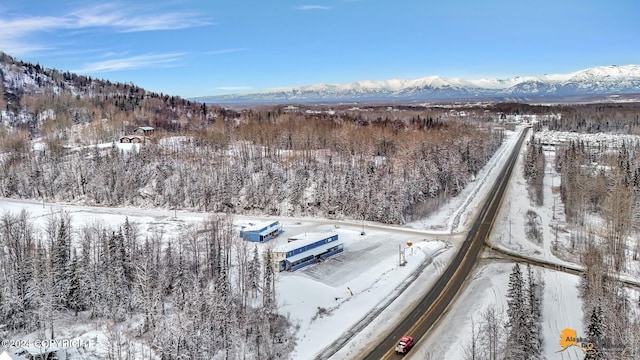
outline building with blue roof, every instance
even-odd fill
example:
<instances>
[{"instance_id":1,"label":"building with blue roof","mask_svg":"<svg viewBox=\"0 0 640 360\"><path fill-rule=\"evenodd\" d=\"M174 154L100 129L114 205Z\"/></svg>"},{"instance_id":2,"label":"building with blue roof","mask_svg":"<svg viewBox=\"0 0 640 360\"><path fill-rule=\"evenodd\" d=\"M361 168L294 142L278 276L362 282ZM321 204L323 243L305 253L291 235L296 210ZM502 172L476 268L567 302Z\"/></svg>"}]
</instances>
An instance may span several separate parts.
<instances>
[{"instance_id":1,"label":"building with blue roof","mask_svg":"<svg viewBox=\"0 0 640 360\"><path fill-rule=\"evenodd\" d=\"M326 232L324 233L306 233L288 238L288 243L282 244L273 249L273 262L274 270L279 272L284 271L294 271L306 266L322 261L327 258L343 251L345 245L339 240L337 232Z\"/></svg>"},{"instance_id":2,"label":"building with blue roof","mask_svg":"<svg viewBox=\"0 0 640 360\"><path fill-rule=\"evenodd\" d=\"M276 237L283 232L282 226L279 221L271 221L257 224L253 224L250 226L242 227L240 231L240 235L245 241L258 242L266 242Z\"/></svg>"}]
</instances>

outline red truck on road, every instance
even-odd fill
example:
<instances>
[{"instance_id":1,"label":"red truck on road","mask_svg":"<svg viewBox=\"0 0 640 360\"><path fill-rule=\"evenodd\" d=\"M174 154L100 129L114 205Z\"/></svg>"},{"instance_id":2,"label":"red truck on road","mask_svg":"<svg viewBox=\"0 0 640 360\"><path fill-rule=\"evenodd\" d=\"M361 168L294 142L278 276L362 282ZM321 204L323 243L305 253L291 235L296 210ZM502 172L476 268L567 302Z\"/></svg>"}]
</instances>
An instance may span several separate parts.
<instances>
[{"instance_id":1,"label":"red truck on road","mask_svg":"<svg viewBox=\"0 0 640 360\"><path fill-rule=\"evenodd\" d=\"M405 354L411 349L414 344L414 340L413 337L409 336L403 336L399 341L395 348L395 352L398 354Z\"/></svg>"}]
</instances>

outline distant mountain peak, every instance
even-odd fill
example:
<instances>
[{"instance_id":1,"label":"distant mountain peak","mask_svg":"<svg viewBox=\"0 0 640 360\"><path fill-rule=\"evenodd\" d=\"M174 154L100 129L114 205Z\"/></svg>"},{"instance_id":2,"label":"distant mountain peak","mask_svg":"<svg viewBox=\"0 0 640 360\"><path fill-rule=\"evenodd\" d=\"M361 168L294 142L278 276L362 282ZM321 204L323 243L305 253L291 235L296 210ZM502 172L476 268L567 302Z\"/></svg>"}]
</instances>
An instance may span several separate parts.
<instances>
[{"instance_id":1,"label":"distant mountain peak","mask_svg":"<svg viewBox=\"0 0 640 360\"><path fill-rule=\"evenodd\" d=\"M517 97L557 98L571 96L583 96L640 93L640 65L613 65L593 67L566 74L546 74L534 76L518 76L511 78L486 78L480 79L446 78L438 76L429 76L411 80L401 79L379 80L365 80L344 84L332 84L324 83L250 94L235 94L194 98L193 100L210 103L257 102L268 103L321 101L326 102L351 101L410 101L456 99L483 98L501 99Z\"/></svg>"}]
</instances>

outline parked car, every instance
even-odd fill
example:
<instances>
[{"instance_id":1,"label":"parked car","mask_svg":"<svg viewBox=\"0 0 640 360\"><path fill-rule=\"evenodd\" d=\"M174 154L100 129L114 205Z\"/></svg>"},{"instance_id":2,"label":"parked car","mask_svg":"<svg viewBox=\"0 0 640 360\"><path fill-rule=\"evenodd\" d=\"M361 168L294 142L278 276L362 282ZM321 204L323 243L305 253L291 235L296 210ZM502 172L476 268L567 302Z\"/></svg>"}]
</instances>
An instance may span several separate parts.
<instances>
[{"instance_id":1,"label":"parked car","mask_svg":"<svg viewBox=\"0 0 640 360\"><path fill-rule=\"evenodd\" d=\"M399 341L395 348L395 352L398 354L405 354L411 349L414 344L414 340L413 337L409 336L403 336Z\"/></svg>"}]
</instances>

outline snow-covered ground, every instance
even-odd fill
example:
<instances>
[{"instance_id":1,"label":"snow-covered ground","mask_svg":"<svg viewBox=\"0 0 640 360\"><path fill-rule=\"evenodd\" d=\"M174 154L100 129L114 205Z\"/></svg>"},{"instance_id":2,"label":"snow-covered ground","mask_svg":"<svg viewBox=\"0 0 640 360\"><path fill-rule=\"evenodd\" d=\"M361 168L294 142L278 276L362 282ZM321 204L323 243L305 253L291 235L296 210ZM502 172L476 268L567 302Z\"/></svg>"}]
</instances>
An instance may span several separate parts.
<instances>
[{"instance_id":1,"label":"snow-covered ground","mask_svg":"<svg viewBox=\"0 0 640 360\"><path fill-rule=\"evenodd\" d=\"M578 259L572 259L570 254L553 250L556 240L560 249L569 244L570 238L559 193L560 175L555 172L553 165L555 154L552 146L545 147L546 165L544 181L544 205L536 206L528 199L527 186L522 170L523 148L489 240L491 246L510 250L529 257L542 259L561 265L577 265ZM492 306L502 311L507 307L505 296L513 263L495 262L492 254L488 251L485 258L475 270L470 281L459 295L453 309L449 309L426 340L418 344L410 359L419 359L431 356L435 359L464 359L464 349L470 343L472 318L477 324L483 311ZM580 277L557 271L539 268L534 270L543 282L542 324L544 341L542 354L547 359L583 359L585 353L574 347L560 352L559 337L563 328L576 329L578 336L584 336L582 302L578 289ZM541 245L528 240L525 231L526 213L534 210L542 224L543 240ZM544 142L559 143L585 135L580 134L553 132L538 133ZM613 143L619 142L622 137L593 134L588 141Z\"/></svg>"},{"instance_id":2,"label":"snow-covered ground","mask_svg":"<svg viewBox=\"0 0 640 360\"><path fill-rule=\"evenodd\" d=\"M540 131L536 136L544 145L543 149L545 157L544 196L544 206L534 206L527 196L527 186L522 174L522 153L517 165L519 171L514 173L500 213L492 231L491 242L495 246L511 250L530 257L547 260L560 264L577 264L580 259L575 259L575 255L563 250L571 247L571 228L567 225L564 213L564 206L560 197L560 191L561 175L555 171L555 144L561 145L578 139L588 145L606 144L611 151L616 151L624 141L628 143L635 143L640 141L640 136L596 133L597 134L583 134L570 132ZM543 243L539 244L526 240L525 229L526 215L529 210L536 213L542 225L543 235ZM629 268L630 275L636 275L633 271ZM602 219L592 219L597 222Z\"/></svg>"},{"instance_id":3,"label":"snow-covered ground","mask_svg":"<svg viewBox=\"0 0 640 360\"><path fill-rule=\"evenodd\" d=\"M506 298L509 276L514 264L502 262L488 263L484 261L475 270L470 281L458 297L453 308L449 309L427 339L418 343L416 348L405 358L410 359L439 359L465 359L465 350L470 343L473 323L477 327L482 321L482 313L491 307L502 313L506 312L507 306ZM577 276L545 269L532 269L538 273L543 283L542 328L544 339L542 355L549 360L583 359L585 353L574 347L560 352L559 338L561 331L565 328L575 329L578 334L582 334L582 309L577 287L579 279ZM502 318L506 320L506 314Z\"/></svg>"},{"instance_id":4,"label":"snow-covered ground","mask_svg":"<svg viewBox=\"0 0 640 360\"><path fill-rule=\"evenodd\" d=\"M268 218L280 220L285 231L280 237L259 247L273 247L286 241L287 237L307 232L336 231L345 245L344 252L325 261L292 273L277 274L276 292L279 300L279 311L298 327L296 347L292 359L312 359L321 351L364 321L372 323L350 336L350 340L331 359L350 359L359 356L358 350L372 343L401 317L437 279L463 238L461 233L466 229L515 143L521 128L515 132L507 132L507 140L473 182L459 195L431 216L402 227L384 226L367 222L296 218ZM541 207L533 207L528 200L520 157L490 240L493 245L515 250L521 253L563 263L551 249L555 234L549 224L563 222L561 203L551 188L559 185L559 178L548 160L545 181L545 204ZM506 309L505 294L512 263L484 259L478 266L455 303L439 322L428 338L419 343L410 356L414 358L425 358L428 354L437 359L462 359L464 346L468 343L472 318L478 320L481 312L492 305L499 309ZM164 239L177 239L182 229L193 223L203 221L210 214L154 209L92 207L0 199L0 209L16 213L24 209L44 227L50 214L63 210L71 214L73 226L88 222L99 222L111 226L120 226L127 218L137 224L141 233L163 232ZM559 354L558 338L563 327L573 328L582 333L582 311L577 289L578 277L549 270L536 269L544 283L543 311L544 353L547 359L577 359L580 354L568 350ZM527 240L524 231L525 214L531 208L539 215L544 229L544 242L539 245ZM61 332L59 336L105 338L101 327L97 325L90 329L85 326L72 326ZM234 220L237 226L268 219L251 218L238 216ZM405 266L398 265L401 249L407 262ZM409 240L414 244L410 248L406 245ZM70 353L69 358L81 358ZM558 234L562 242L565 235Z\"/></svg>"},{"instance_id":5,"label":"snow-covered ground","mask_svg":"<svg viewBox=\"0 0 640 360\"><path fill-rule=\"evenodd\" d=\"M370 224L339 222L327 220L291 219L280 219L285 232L275 240L257 246L273 247L285 242L287 237L309 232L336 231L346 247L344 252L321 263L307 267L292 273L279 273L276 277L276 291L280 304L280 312L290 318L295 325L299 326L297 345L293 358L300 359L311 358L374 308L384 305L398 295L417 270L423 268L432 275L437 273L453 247L446 239L452 236L445 234L430 235L415 230ZM165 241L178 239L182 230L190 224L204 221L209 214L163 210L92 207L9 199L0 199L0 207L3 212L17 213L25 209L38 228L44 229L50 217L64 211L70 215L72 226L77 227L87 224L98 223L114 228L122 225L126 218L137 225L141 234L162 233ZM68 339L87 339L95 348L84 353L103 354L106 350L107 337L101 324L91 326L62 323L57 325L57 337ZM236 217L238 227L263 219ZM403 250L406 265L400 267L400 250ZM39 334L28 334L23 339L39 339ZM80 354L74 357L75 349L70 349L69 359L79 358ZM412 247L407 247L407 241L411 241Z\"/></svg>"},{"instance_id":6,"label":"snow-covered ground","mask_svg":"<svg viewBox=\"0 0 640 360\"><path fill-rule=\"evenodd\" d=\"M336 231L345 245L344 252L323 262L292 273L281 273L277 275L276 291L278 295L280 312L298 326L297 345L292 355L293 359L310 359L364 319L373 323L354 337L334 358L352 358L361 346L375 340L381 326L394 322L437 278L462 238L458 232L464 229L465 222L470 219L493 181L496 171L517 140L517 132L509 132L507 141L469 187L432 216L404 227L384 226L367 222L279 218L285 232L278 238L259 247L274 247L286 241L286 237L308 232ZM130 222L136 223L141 234L162 233L165 240L177 239L182 230L190 224L203 221L209 214L156 209L120 208L109 208L47 203L19 200L0 199L0 209L15 213L25 209L37 225L44 228L51 214L64 211L71 215L73 226L96 222L112 227L122 226L127 216ZM81 326L69 326L58 334L71 338L91 338L98 345L105 336L100 325L91 329ZM239 217L234 219L237 227L266 219ZM399 266L401 250L407 265ZM407 248L407 241L411 241L413 245ZM102 353L99 348L92 353ZM380 316L372 317L373 312ZM38 335L30 334L31 339ZM70 358L75 358L71 351Z\"/></svg>"}]
</instances>

